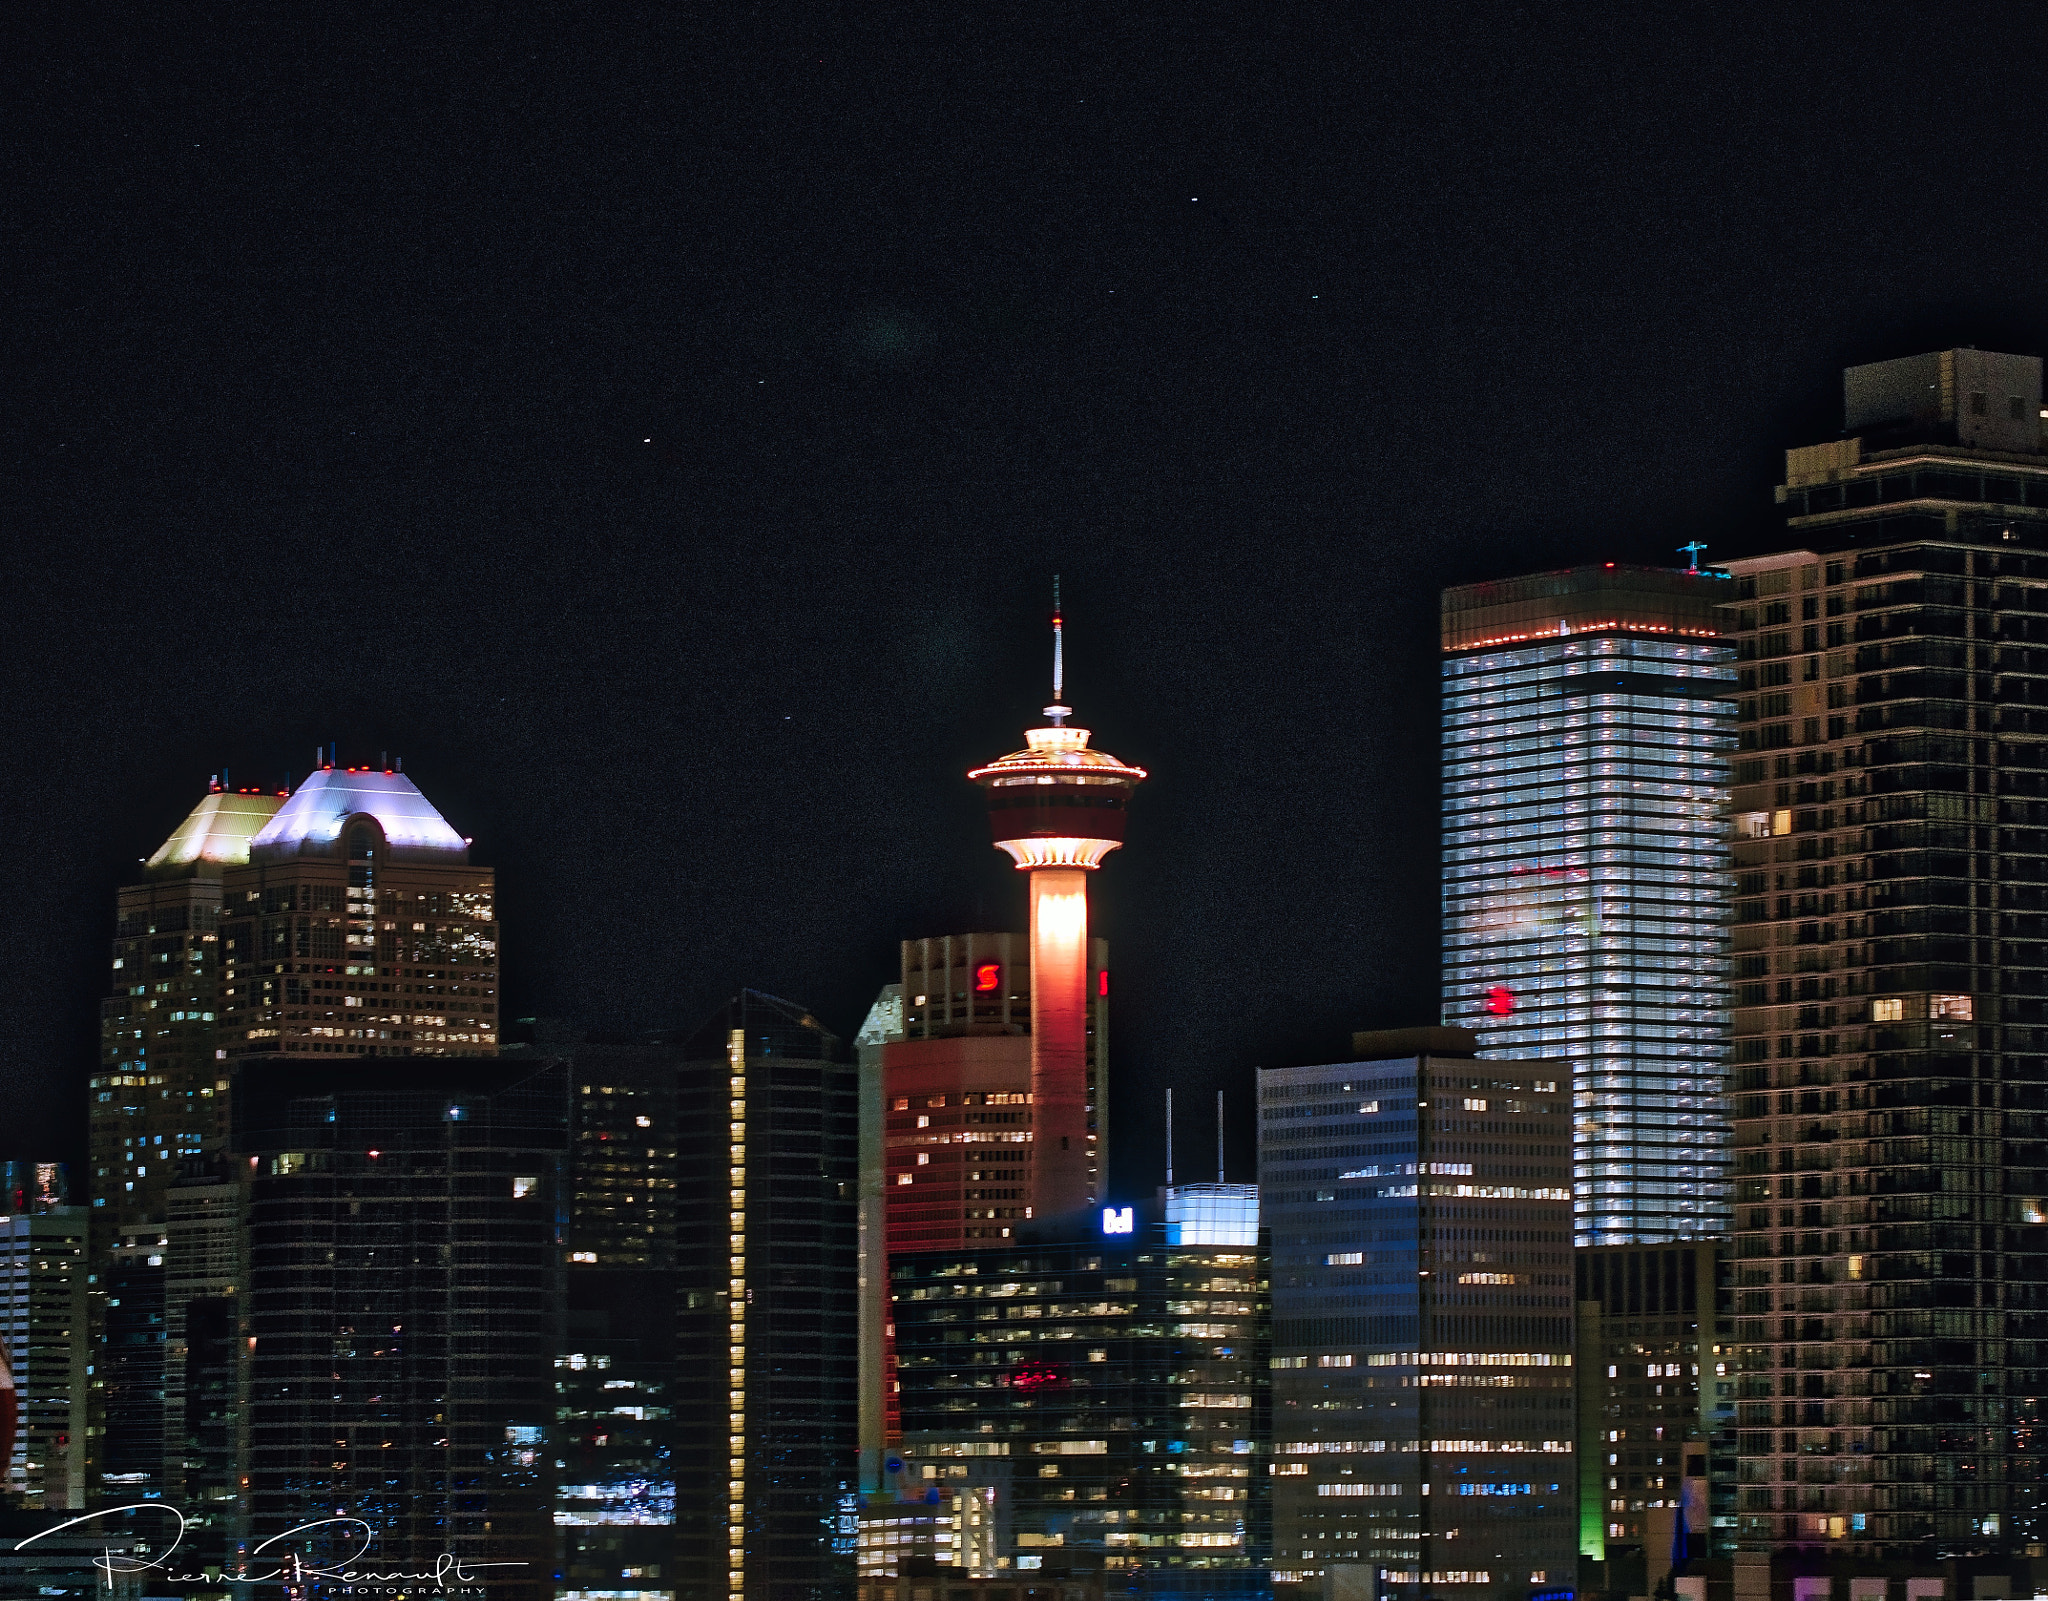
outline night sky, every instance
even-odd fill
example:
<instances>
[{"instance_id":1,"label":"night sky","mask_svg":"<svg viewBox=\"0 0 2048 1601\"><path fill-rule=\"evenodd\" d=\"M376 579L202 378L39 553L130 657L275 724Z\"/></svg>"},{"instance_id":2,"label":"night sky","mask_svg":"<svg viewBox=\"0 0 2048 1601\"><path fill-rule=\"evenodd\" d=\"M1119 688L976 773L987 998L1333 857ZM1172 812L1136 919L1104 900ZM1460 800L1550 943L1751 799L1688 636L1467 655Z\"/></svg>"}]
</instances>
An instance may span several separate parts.
<instances>
[{"instance_id":1,"label":"night sky","mask_svg":"<svg viewBox=\"0 0 2048 1601\"><path fill-rule=\"evenodd\" d=\"M1184 1150L1207 1146L1214 1090L1233 1097L1232 1178L1252 1178L1250 1066L1337 1054L1351 1028L1433 1021L1436 983L1435 608L1441 585L1597 559L1667 563L1695 535L1720 559L1771 547L1781 449L1838 432L1840 366L1959 344L2048 352L2040 6L1213 6L876 6L11 8L0 62L6 577L0 608L11 912L0 921L2 1156L80 1158L115 891L223 769L244 784L303 774L324 740L358 763L393 754L500 875L508 1010L623 1030L691 1023L742 983L798 999L850 1034L907 936L1023 924L1022 880L992 848L966 768L1014 747L1047 698L1049 588L1064 577L1072 700L1102 746L1151 770L1124 849L1094 880L1096 927L1114 942L1117 1160L1127 1186L1157 1182L1159 1089L1182 1086Z\"/></svg>"}]
</instances>

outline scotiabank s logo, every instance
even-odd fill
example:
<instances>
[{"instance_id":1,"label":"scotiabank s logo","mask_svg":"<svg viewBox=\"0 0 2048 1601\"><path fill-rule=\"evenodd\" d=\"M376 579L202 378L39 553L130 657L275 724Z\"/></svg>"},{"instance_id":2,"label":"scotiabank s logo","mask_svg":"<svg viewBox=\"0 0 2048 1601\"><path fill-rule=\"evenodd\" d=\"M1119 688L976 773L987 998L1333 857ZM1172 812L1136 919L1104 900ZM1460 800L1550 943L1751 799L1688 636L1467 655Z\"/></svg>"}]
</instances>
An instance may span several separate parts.
<instances>
[{"instance_id":1,"label":"scotiabank s logo","mask_svg":"<svg viewBox=\"0 0 2048 1601\"><path fill-rule=\"evenodd\" d=\"M977 993L992 993L999 990L1001 981L1001 964L992 962L977 964L974 970L974 988Z\"/></svg>"}]
</instances>

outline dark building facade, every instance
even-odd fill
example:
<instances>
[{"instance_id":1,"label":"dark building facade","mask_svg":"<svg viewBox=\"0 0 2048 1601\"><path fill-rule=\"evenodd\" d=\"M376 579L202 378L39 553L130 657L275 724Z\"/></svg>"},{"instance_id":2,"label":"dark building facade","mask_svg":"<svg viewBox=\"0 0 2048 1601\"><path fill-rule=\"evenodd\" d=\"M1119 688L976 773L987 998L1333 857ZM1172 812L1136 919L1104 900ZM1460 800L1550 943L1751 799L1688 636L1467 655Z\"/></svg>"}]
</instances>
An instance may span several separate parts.
<instances>
[{"instance_id":1,"label":"dark building facade","mask_svg":"<svg viewBox=\"0 0 2048 1601\"><path fill-rule=\"evenodd\" d=\"M1033 1223L1032 1238L978 1251L905 1253L892 1259L891 1304L900 1353L904 1480L897 1498L944 1506L951 1511L950 1577L1064 1573L1071 1578L1172 1569L1201 1573L1263 1570L1267 1544L1267 1285L1263 1251L1256 1242L1256 1195L1238 1186L1188 1222L1164 1223L1158 1207L1112 1206L1072 1227ZM896 1570L879 1544L876 1576ZM896 1509L883 1503L872 1514L886 1527Z\"/></svg>"},{"instance_id":2,"label":"dark building facade","mask_svg":"<svg viewBox=\"0 0 2048 1601\"><path fill-rule=\"evenodd\" d=\"M1792 549L1737 563L1727 620L1739 654L1739 747L1735 759L1734 1253L1741 1541L1755 1550L1801 1545L1857 1558L2014 1557L2044 1540L2040 1402L2048 1379L2048 880L2048 490L2039 359L1960 349L1847 370L1845 438L1789 451L1781 499Z\"/></svg>"},{"instance_id":3,"label":"dark building facade","mask_svg":"<svg viewBox=\"0 0 2048 1601\"><path fill-rule=\"evenodd\" d=\"M249 1167L247 1325L251 1387L247 1500L252 1540L343 1511L368 1523L376 1538L368 1560L427 1571L444 1551L477 1563L513 1564L492 1571L492 1591L525 1601L552 1592L549 1436L562 1295L559 1233L568 1129L568 1073L562 1064L536 1061L332 1062L254 1058L237 1064L232 1093L234 1158ZM332 1561L347 1550L315 1544L317 1555Z\"/></svg>"},{"instance_id":4,"label":"dark building facade","mask_svg":"<svg viewBox=\"0 0 2048 1601\"><path fill-rule=\"evenodd\" d=\"M673 1596L677 1442L672 1412L677 1314L675 1195L675 1049L664 1042L542 1041L538 1050L569 1062L571 1135L564 1345L555 1358L557 1585L564 1592L661 1601Z\"/></svg>"},{"instance_id":5,"label":"dark building facade","mask_svg":"<svg viewBox=\"0 0 2048 1601\"><path fill-rule=\"evenodd\" d=\"M1574 1590L1577 1561L1572 1252L1572 1109L1566 1064L1475 1059L1476 1036L1459 1028L1356 1036L1357 1061L1260 1071L1260 1195L1273 1261L1274 1593L1513 1601Z\"/></svg>"},{"instance_id":6,"label":"dark building facade","mask_svg":"<svg viewBox=\"0 0 2048 1601\"><path fill-rule=\"evenodd\" d=\"M1686 1556L1729 1558L1735 1549L1734 1370L1724 1248L1718 1241L1674 1245L1599 1247L1576 1252L1579 1547L1581 1557L1617 1566L1636 1552L1646 1561L1641 1591L1652 1594L1678 1546Z\"/></svg>"},{"instance_id":7,"label":"dark building facade","mask_svg":"<svg viewBox=\"0 0 2048 1601\"><path fill-rule=\"evenodd\" d=\"M853 1594L857 1510L858 1428L857 1072L842 1042L795 1004L748 989L682 1043L676 1088L676 1373L672 1404L677 1435L675 1589L678 1601L824 1601Z\"/></svg>"}]
</instances>

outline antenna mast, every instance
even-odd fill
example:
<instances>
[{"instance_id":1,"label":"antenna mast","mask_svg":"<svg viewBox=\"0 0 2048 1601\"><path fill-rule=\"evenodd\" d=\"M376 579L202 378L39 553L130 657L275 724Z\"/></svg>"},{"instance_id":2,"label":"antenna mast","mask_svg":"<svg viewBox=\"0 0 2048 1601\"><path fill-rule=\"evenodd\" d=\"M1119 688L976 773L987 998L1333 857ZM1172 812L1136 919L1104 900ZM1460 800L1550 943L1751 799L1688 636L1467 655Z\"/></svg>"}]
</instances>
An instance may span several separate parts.
<instances>
[{"instance_id":1,"label":"antenna mast","mask_svg":"<svg viewBox=\"0 0 2048 1601\"><path fill-rule=\"evenodd\" d=\"M1217 1094L1217 1183L1221 1186L1225 1181L1224 1128L1224 1093L1220 1088Z\"/></svg>"},{"instance_id":2,"label":"antenna mast","mask_svg":"<svg viewBox=\"0 0 2048 1601\"><path fill-rule=\"evenodd\" d=\"M1045 713L1056 726L1063 725L1066 716L1070 715L1071 709L1063 704L1063 618L1061 614L1059 576L1054 574L1054 605L1051 619L1054 639L1053 664L1053 704L1045 708Z\"/></svg>"},{"instance_id":3,"label":"antenna mast","mask_svg":"<svg viewBox=\"0 0 2048 1601\"><path fill-rule=\"evenodd\" d=\"M1173 1138L1172 1089L1169 1085L1165 1092L1166 1114L1166 1187L1171 1188L1173 1184Z\"/></svg>"}]
</instances>

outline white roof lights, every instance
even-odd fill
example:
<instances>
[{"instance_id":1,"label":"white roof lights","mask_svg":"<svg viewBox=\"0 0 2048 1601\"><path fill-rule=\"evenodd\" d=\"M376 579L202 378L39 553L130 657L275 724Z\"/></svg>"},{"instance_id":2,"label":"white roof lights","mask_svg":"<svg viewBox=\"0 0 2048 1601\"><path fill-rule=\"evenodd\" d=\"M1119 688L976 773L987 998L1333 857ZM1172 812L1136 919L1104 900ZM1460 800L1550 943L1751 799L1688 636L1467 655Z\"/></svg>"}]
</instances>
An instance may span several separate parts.
<instances>
[{"instance_id":1,"label":"white roof lights","mask_svg":"<svg viewBox=\"0 0 2048 1601\"><path fill-rule=\"evenodd\" d=\"M367 814L379 824L391 849L465 857L468 843L448 823L404 773L374 769L321 768L310 774L273 818L249 842L253 858L323 854L338 841L348 817Z\"/></svg>"}]
</instances>

